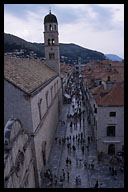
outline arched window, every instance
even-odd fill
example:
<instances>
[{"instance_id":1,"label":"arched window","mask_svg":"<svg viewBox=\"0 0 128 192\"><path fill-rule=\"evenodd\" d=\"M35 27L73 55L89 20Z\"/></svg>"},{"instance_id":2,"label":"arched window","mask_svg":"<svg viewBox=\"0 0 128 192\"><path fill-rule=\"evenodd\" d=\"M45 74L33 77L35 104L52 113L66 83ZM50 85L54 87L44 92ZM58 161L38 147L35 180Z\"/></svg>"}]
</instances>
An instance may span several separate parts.
<instances>
[{"instance_id":1,"label":"arched window","mask_svg":"<svg viewBox=\"0 0 128 192\"><path fill-rule=\"evenodd\" d=\"M52 45L56 44L55 43L55 40L53 38L52 40Z\"/></svg>"},{"instance_id":2,"label":"arched window","mask_svg":"<svg viewBox=\"0 0 128 192\"><path fill-rule=\"evenodd\" d=\"M54 25L54 30L56 30L56 25Z\"/></svg>"},{"instance_id":3,"label":"arched window","mask_svg":"<svg viewBox=\"0 0 128 192\"><path fill-rule=\"evenodd\" d=\"M47 31L47 26L45 24L45 31Z\"/></svg>"},{"instance_id":4,"label":"arched window","mask_svg":"<svg viewBox=\"0 0 128 192\"><path fill-rule=\"evenodd\" d=\"M55 53L49 53L49 59L55 59Z\"/></svg>"},{"instance_id":5,"label":"arched window","mask_svg":"<svg viewBox=\"0 0 128 192\"><path fill-rule=\"evenodd\" d=\"M52 44L51 43L51 40L49 38L48 40L48 45Z\"/></svg>"},{"instance_id":6,"label":"arched window","mask_svg":"<svg viewBox=\"0 0 128 192\"><path fill-rule=\"evenodd\" d=\"M55 55L56 54L52 53L52 59L55 59Z\"/></svg>"},{"instance_id":7,"label":"arched window","mask_svg":"<svg viewBox=\"0 0 128 192\"><path fill-rule=\"evenodd\" d=\"M49 26L49 30L52 31L53 29L51 23Z\"/></svg>"}]
</instances>

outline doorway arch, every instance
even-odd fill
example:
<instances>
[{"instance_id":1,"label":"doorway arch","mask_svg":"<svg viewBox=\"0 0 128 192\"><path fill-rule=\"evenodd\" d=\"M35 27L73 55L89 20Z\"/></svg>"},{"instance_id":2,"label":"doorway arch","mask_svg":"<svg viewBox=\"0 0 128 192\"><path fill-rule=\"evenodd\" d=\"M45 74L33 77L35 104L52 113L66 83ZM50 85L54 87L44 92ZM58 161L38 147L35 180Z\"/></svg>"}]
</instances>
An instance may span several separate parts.
<instances>
[{"instance_id":1,"label":"doorway arch","mask_svg":"<svg viewBox=\"0 0 128 192\"><path fill-rule=\"evenodd\" d=\"M115 145L113 144L109 144L108 149L108 155L115 155Z\"/></svg>"}]
</instances>

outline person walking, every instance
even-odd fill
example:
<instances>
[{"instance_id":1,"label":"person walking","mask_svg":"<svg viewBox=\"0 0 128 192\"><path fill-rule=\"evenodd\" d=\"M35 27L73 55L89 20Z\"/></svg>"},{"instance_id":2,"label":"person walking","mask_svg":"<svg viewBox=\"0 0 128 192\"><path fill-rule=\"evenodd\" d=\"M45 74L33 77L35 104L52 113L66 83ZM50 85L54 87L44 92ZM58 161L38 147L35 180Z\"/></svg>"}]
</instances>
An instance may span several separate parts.
<instances>
[{"instance_id":1,"label":"person walking","mask_svg":"<svg viewBox=\"0 0 128 192\"><path fill-rule=\"evenodd\" d=\"M71 159L68 160L69 162L71 168L72 163Z\"/></svg>"},{"instance_id":2,"label":"person walking","mask_svg":"<svg viewBox=\"0 0 128 192\"><path fill-rule=\"evenodd\" d=\"M68 167L69 160L67 156L66 161L66 166Z\"/></svg>"},{"instance_id":3,"label":"person walking","mask_svg":"<svg viewBox=\"0 0 128 192\"><path fill-rule=\"evenodd\" d=\"M91 165L92 169L94 169L94 161L93 159Z\"/></svg>"},{"instance_id":4,"label":"person walking","mask_svg":"<svg viewBox=\"0 0 128 192\"><path fill-rule=\"evenodd\" d=\"M54 184L56 187L57 183L57 177L58 176L54 175Z\"/></svg>"},{"instance_id":5,"label":"person walking","mask_svg":"<svg viewBox=\"0 0 128 192\"><path fill-rule=\"evenodd\" d=\"M67 180L69 183L69 172L67 172Z\"/></svg>"},{"instance_id":6,"label":"person walking","mask_svg":"<svg viewBox=\"0 0 128 192\"><path fill-rule=\"evenodd\" d=\"M68 152L69 152L70 144L71 143L67 143Z\"/></svg>"},{"instance_id":7,"label":"person walking","mask_svg":"<svg viewBox=\"0 0 128 192\"><path fill-rule=\"evenodd\" d=\"M70 124L70 130L72 127L72 120Z\"/></svg>"},{"instance_id":8,"label":"person walking","mask_svg":"<svg viewBox=\"0 0 128 192\"><path fill-rule=\"evenodd\" d=\"M73 134L73 144L75 140L75 136Z\"/></svg>"},{"instance_id":9,"label":"person walking","mask_svg":"<svg viewBox=\"0 0 128 192\"><path fill-rule=\"evenodd\" d=\"M77 175L75 179L76 185L78 185L78 179Z\"/></svg>"},{"instance_id":10,"label":"person walking","mask_svg":"<svg viewBox=\"0 0 128 192\"><path fill-rule=\"evenodd\" d=\"M112 167L111 171L111 175L114 176L114 167Z\"/></svg>"},{"instance_id":11,"label":"person walking","mask_svg":"<svg viewBox=\"0 0 128 192\"><path fill-rule=\"evenodd\" d=\"M88 145L86 146L88 153L89 151L89 146Z\"/></svg>"},{"instance_id":12,"label":"person walking","mask_svg":"<svg viewBox=\"0 0 128 192\"><path fill-rule=\"evenodd\" d=\"M63 187L63 180L61 175L60 178L59 183L60 187Z\"/></svg>"},{"instance_id":13,"label":"person walking","mask_svg":"<svg viewBox=\"0 0 128 192\"><path fill-rule=\"evenodd\" d=\"M99 186L99 188L102 188L102 183L100 183Z\"/></svg>"},{"instance_id":14,"label":"person walking","mask_svg":"<svg viewBox=\"0 0 128 192\"><path fill-rule=\"evenodd\" d=\"M79 147L80 140L79 136L78 139L78 145Z\"/></svg>"},{"instance_id":15,"label":"person walking","mask_svg":"<svg viewBox=\"0 0 128 192\"><path fill-rule=\"evenodd\" d=\"M55 137L55 142L57 145L57 137Z\"/></svg>"},{"instance_id":16,"label":"person walking","mask_svg":"<svg viewBox=\"0 0 128 192\"><path fill-rule=\"evenodd\" d=\"M81 184L81 178L79 174L78 177L78 184Z\"/></svg>"},{"instance_id":17,"label":"person walking","mask_svg":"<svg viewBox=\"0 0 128 192\"><path fill-rule=\"evenodd\" d=\"M109 166L109 172L111 173L112 168L113 167Z\"/></svg>"},{"instance_id":18,"label":"person walking","mask_svg":"<svg viewBox=\"0 0 128 192\"><path fill-rule=\"evenodd\" d=\"M82 153L84 156L84 146L81 147Z\"/></svg>"},{"instance_id":19,"label":"person walking","mask_svg":"<svg viewBox=\"0 0 128 192\"><path fill-rule=\"evenodd\" d=\"M69 136L67 136L67 141L69 141Z\"/></svg>"},{"instance_id":20,"label":"person walking","mask_svg":"<svg viewBox=\"0 0 128 192\"><path fill-rule=\"evenodd\" d=\"M73 144L72 148L75 155L76 148Z\"/></svg>"},{"instance_id":21,"label":"person walking","mask_svg":"<svg viewBox=\"0 0 128 192\"><path fill-rule=\"evenodd\" d=\"M61 138L59 138L59 144L61 144Z\"/></svg>"},{"instance_id":22,"label":"person walking","mask_svg":"<svg viewBox=\"0 0 128 192\"><path fill-rule=\"evenodd\" d=\"M90 142L90 137L88 135L88 145Z\"/></svg>"},{"instance_id":23,"label":"person walking","mask_svg":"<svg viewBox=\"0 0 128 192\"><path fill-rule=\"evenodd\" d=\"M65 180L65 174L64 169L62 169L63 181Z\"/></svg>"},{"instance_id":24,"label":"person walking","mask_svg":"<svg viewBox=\"0 0 128 192\"><path fill-rule=\"evenodd\" d=\"M81 139L83 139L83 133L81 131L80 137L81 135Z\"/></svg>"},{"instance_id":25,"label":"person walking","mask_svg":"<svg viewBox=\"0 0 128 192\"><path fill-rule=\"evenodd\" d=\"M95 184L94 188L98 188L99 185L98 180L97 180Z\"/></svg>"},{"instance_id":26,"label":"person walking","mask_svg":"<svg viewBox=\"0 0 128 192\"><path fill-rule=\"evenodd\" d=\"M84 163L84 167L87 167L87 161L85 159Z\"/></svg>"},{"instance_id":27,"label":"person walking","mask_svg":"<svg viewBox=\"0 0 128 192\"><path fill-rule=\"evenodd\" d=\"M76 166L78 166L78 157L76 157Z\"/></svg>"}]
</instances>

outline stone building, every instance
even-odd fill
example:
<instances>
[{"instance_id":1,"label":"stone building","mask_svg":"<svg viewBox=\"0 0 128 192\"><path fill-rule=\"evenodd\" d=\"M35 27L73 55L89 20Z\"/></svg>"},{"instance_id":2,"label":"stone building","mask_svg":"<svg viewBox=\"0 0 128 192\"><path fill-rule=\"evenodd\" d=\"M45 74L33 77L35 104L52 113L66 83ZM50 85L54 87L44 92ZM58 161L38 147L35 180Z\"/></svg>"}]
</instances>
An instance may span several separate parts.
<instances>
[{"instance_id":1,"label":"stone building","mask_svg":"<svg viewBox=\"0 0 128 192\"><path fill-rule=\"evenodd\" d=\"M117 153L118 152L123 150L124 142L124 89L121 83L118 83L113 87L105 90L103 84L94 91L93 89L94 98L96 102L97 106L96 105L97 111L97 112L95 116L96 118L96 126L94 126L96 135L97 146L97 150L99 151L103 151L107 154L109 155L113 155Z\"/></svg>"},{"instance_id":2,"label":"stone building","mask_svg":"<svg viewBox=\"0 0 128 192\"><path fill-rule=\"evenodd\" d=\"M112 73L113 72L109 72L109 77L108 75L106 79L106 70L104 65L104 68L99 67L98 66L96 70L96 65L92 66L90 64L91 71L94 71L92 73L88 72L88 69L84 74L88 79L84 81L83 88L84 97L86 106L87 112L88 121L90 125L90 131L93 135L93 138L96 142L98 152L99 151L104 151L105 154L113 155L117 153L118 151L122 151L124 146L124 87L123 82L125 81L120 82L120 79L122 79L122 74L119 74L118 78L117 80L117 76L116 72ZM92 83L91 79L97 80L95 75L99 78L100 75L100 81L98 80L96 84L92 85ZM92 70L95 66L95 71ZM112 76L112 81L111 79Z\"/></svg>"},{"instance_id":3,"label":"stone building","mask_svg":"<svg viewBox=\"0 0 128 192\"><path fill-rule=\"evenodd\" d=\"M4 61L4 78L5 76L4 85L4 124L5 126L12 115L17 119L19 119L25 131L31 139L32 147L32 151L30 150L32 154L32 158L27 154L23 154L26 156L23 158L30 158L33 165L34 175L34 182L31 180L33 183L31 186L37 188L41 185L41 171L45 166L47 162L55 133L62 104L62 81L60 75L59 45L58 44L58 26L56 17L50 12L44 19L44 26L45 30L44 34L45 48L46 61L46 65L40 61L35 59L29 58L18 58L9 56L5 56ZM12 187L19 187L24 185L17 181L17 185L15 182L9 185ZM10 150L10 156L16 157L15 150ZM19 143L17 150L20 149L20 143L22 145L23 142L20 138ZM6 167L5 178L7 175L7 169ZM11 165L7 165L9 162L5 165L9 166ZM25 168L24 166L23 172Z\"/></svg>"}]
</instances>

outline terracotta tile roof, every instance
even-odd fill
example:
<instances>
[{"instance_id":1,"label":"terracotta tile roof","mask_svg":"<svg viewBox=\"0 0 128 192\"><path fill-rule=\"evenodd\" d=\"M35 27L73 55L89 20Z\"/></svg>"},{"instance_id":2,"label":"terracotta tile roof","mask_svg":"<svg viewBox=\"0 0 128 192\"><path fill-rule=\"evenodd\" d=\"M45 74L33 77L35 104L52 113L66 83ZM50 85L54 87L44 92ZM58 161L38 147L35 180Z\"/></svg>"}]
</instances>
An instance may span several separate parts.
<instances>
[{"instance_id":1,"label":"terracotta tile roof","mask_svg":"<svg viewBox=\"0 0 128 192\"><path fill-rule=\"evenodd\" d=\"M101 86L100 86L96 88L92 89L91 90L98 105L107 106L120 106L124 105L124 89L121 84L122 83L117 83L115 87L109 90L105 90L102 84Z\"/></svg>"},{"instance_id":2,"label":"terracotta tile roof","mask_svg":"<svg viewBox=\"0 0 128 192\"><path fill-rule=\"evenodd\" d=\"M9 56L5 56L4 59L4 74L5 78L23 90L28 93L30 93L34 90L38 88L44 83L48 80L52 78L57 75L54 71L49 68L43 63L40 61L35 59L23 58L17 58Z\"/></svg>"},{"instance_id":3,"label":"terracotta tile roof","mask_svg":"<svg viewBox=\"0 0 128 192\"><path fill-rule=\"evenodd\" d=\"M124 64L121 62L110 62L109 60L106 60L102 61L98 62L100 63L92 62L88 65L87 63L87 65L83 67L83 75L86 80L85 81L88 85L91 81L91 79L100 79L105 81L109 78L107 77L110 76L110 78L112 81L121 82L124 80L124 66L123 68ZM116 67L112 67L110 71L110 65L109 65L110 63L114 66ZM90 69L92 70L87 70Z\"/></svg>"},{"instance_id":4,"label":"terracotta tile roof","mask_svg":"<svg viewBox=\"0 0 128 192\"><path fill-rule=\"evenodd\" d=\"M60 71L61 77L65 77L67 74L67 73L72 71L73 67L71 64L63 63L61 61L60 66Z\"/></svg>"},{"instance_id":5,"label":"terracotta tile roof","mask_svg":"<svg viewBox=\"0 0 128 192\"><path fill-rule=\"evenodd\" d=\"M111 62L113 68L114 67L124 67L124 62L113 62L115 61Z\"/></svg>"}]
</instances>

